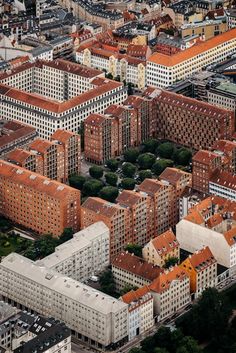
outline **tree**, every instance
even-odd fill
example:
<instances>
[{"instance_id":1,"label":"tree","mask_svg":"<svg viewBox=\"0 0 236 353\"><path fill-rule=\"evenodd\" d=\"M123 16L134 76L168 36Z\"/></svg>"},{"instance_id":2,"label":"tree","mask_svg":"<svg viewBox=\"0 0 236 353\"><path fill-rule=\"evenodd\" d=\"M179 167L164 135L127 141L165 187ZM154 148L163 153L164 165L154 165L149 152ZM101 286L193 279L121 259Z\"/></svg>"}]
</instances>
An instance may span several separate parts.
<instances>
[{"instance_id":1,"label":"tree","mask_svg":"<svg viewBox=\"0 0 236 353\"><path fill-rule=\"evenodd\" d=\"M113 80L113 75L110 73L108 73L104 76L106 76L106 78Z\"/></svg>"},{"instance_id":2,"label":"tree","mask_svg":"<svg viewBox=\"0 0 236 353\"><path fill-rule=\"evenodd\" d=\"M82 190L84 184L86 180L84 176L80 175L75 175L75 174L69 177L69 182L70 186L77 189Z\"/></svg>"},{"instance_id":3,"label":"tree","mask_svg":"<svg viewBox=\"0 0 236 353\"><path fill-rule=\"evenodd\" d=\"M5 232L12 228L10 221L5 218L2 216L0 216L0 231Z\"/></svg>"},{"instance_id":4,"label":"tree","mask_svg":"<svg viewBox=\"0 0 236 353\"><path fill-rule=\"evenodd\" d=\"M60 243L63 243L73 238L73 235L74 233L72 228L65 228L63 232L59 238Z\"/></svg>"},{"instance_id":5,"label":"tree","mask_svg":"<svg viewBox=\"0 0 236 353\"><path fill-rule=\"evenodd\" d=\"M127 94L129 95L133 95L133 84L130 82L128 82L127 86L128 90L127 88Z\"/></svg>"},{"instance_id":6,"label":"tree","mask_svg":"<svg viewBox=\"0 0 236 353\"><path fill-rule=\"evenodd\" d=\"M171 158L174 152L174 145L172 143L168 142L163 142L165 143L160 144L157 149L157 151L160 156L160 157L168 159L172 159Z\"/></svg>"},{"instance_id":7,"label":"tree","mask_svg":"<svg viewBox=\"0 0 236 353\"><path fill-rule=\"evenodd\" d=\"M172 167L173 165L173 161L164 159L162 159L160 160L155 162L152 168L152 172L158 176L168 167Z\"/></svg>"},{"instance_id":8,"label":"tree","mask_svg":"<svg viewBox=\"0 0 236 353\"><path fill-rule=\"evenodd\" d=\"M132 254L132 253L137 256L140 257L142 257L142 246L141 246L137 244L127 244L125 248L125 251L127 251Z\"/></svg>"},{"instance_id":9,"label":"tree","mask_svg":"<svg viewBox=\"0 0 236 353\"><path fill-rule=\"evenodd\" d=\"M169 268L173 266L175 266L175 264L178 264L179 259L176 257L169 257L169 258L165 260L165 263L163 267L165 268Z\"/></svg>"},{"instance_id":10,"label":"tree","mask_svg":"<svg viewBox=\"0 0 236 353\"><path fill-rule=\"evenodd\" d=\"M122 296L127 293L131 291L134 291L138 289L138 288L137 286L133 286L129 284L126 284L123 288L120 293Z\"/></svg>"},{"instance_id":11,"label":"tree","mask_svg":"<svg viewBox=\"0 0 236 353\"><path fill-rule=\"evenodd\" d=\"M143 146L144 148L144 152L149 152L154 154L156 152L159 142L158 144L158 140L154 139L149 139L151 140L146 140L148 141L144 142Z\"/></svg>"},{"instance_id":12,"label":"tree","mask_svg":"<svg viewBox=\"0 0 236 353\"><path fill-rule=\"evenodd\" d=\"M141 169L150 169L152 167L156 160L156 156L154 154L150 153L146 153L139 155L139 156L137 160L139 165Z\"/></svg>"},{"instance_id":13,"label":"tree","mask_svg":"<svg viewBox=\"0 0 236 353\"><path fill-rule=\"evenodd\" d=\"M190 162L192 157L192 154L190 150L185 148L180 148L175 151L173 155L173 158L176 164L179 164L184 166L189 165Z\"/></svg>"},{"instance_id":14,"label":"tree","mask_svg":"<svg viewBox=\"0 0 236 353\"><path fill-rule=\"evenodd\" d=\"M89 168L89 173L92 178L98 179L102 178L103 174L103 168L99 166L93 166Z\"/></svg>"},{"instance_id":15,"label":"tree","mask_svg":"<svg viewBox=\"0 0 236 353\"><path fill-rule=\"evenodd\" d=\"M126 162L135 163L139 155L139 152L137 148L129 148L131 149L127 149L124 153L124 158Z\"/></svg>"},{"instance_id":16,"label":"tree","mask_svg":"<svg viewBox=\"0 0 236 353\"><path fill-rule=\"evenodd\" d=\"M145 180L146 179L152 179L152 172L149 170L141 170L139 173L139 178L141 181L141 182Z\"/></svg>"},{"instance_id":17,"label":"tree","mask_svg":"<svg viewBox=\"0 0 236 353\"><path fill-rule=\"evenodd\" d=\"M158 347L154 349L153 353L169 353L169 351L165 348L160 348Z\"/></svg>"},{"instance_id":18,"label":"tree","mask_svg":"<svg viewBox=\"0 0 236 353\"><path fill-rule=\"evenodd\" d=\"M119 191L117 187L110 186L106 186L102 188L99 193L99 197L110 202L114 203L117 197L118 197Z\"/></svg>"},{"instance_id":19,"label":"tree","mask_svg":"<svg viewBox=\"0 0 236 353\"><path fill-rule=\"evenodd\" d=\"M136 169L135 165L131 164L133 163L125 162L122 167L122 171L124 175L124 176L132 178L134 175L136 171Z\"/></svg>"},{"instance_id":20,"label":"tree","mask_svg":"<svg viewBox=\"0 0 236 353\"><path fill-rule=\"evenodd\" d=\"M177 348L176 353L201 353L202 351L202 350L198 345L196 341L191 337L189 336L187 336L183 338L180 343L180 346Z\"/></svg>"},{"instance_id":21,"label":"tree","mask_svg":"<svg viewBox=\"0 0 236 353\"><path fill-rule=\"evenodd\" d=\"M115 81L121 82L120 81L120 75L118 75L115 77Z\"/></svg>"},{"instance_id":22,"label":"tree","mask_svg":"<svg viewBox=\"0 0 236 353\"><path fill-rule=\"evenodd\" d=\"M107 161L106 164L109 169L113 172L114 172L118 169L119 163L116 159L111 159Z\"/></svg>"},{"instance_id":23,"label":"tree","mask_svg":"<svg viewBox=\"0 0 236 353\"><path fill-rule=\"evenodd\" d=\"M97 196L99 192L102 188L103 187L103 183L101 181L94 179L92 179L85 182L82 191L82 193L87 196Z\"/></svg>"},{"instance_id":24,"label":"tree","mask_svg":"<svg viewBox=\"0 0 236 353\"><path fill-rule=\"evenodd\" d=\"M133 348L130 350L129 349L129 353L146 353L144 351L139 348L135 347Z\"/></svg>"},{"instance_id":25,"label":"tree","mask_svg":"<svg viewBox=\"0 0 236 353\"><path fill-rule=\"evenodd\" d=\"M101 291L107 294L114 296L116 292L115 287L115 282L112 271L109 269L108 269L100 275L99 279L99 283L101 287Z\"/></svg>"},{"instance_id":26,"label":"tree","mask_svg":"<svg viewBox=\"0 0 236 353\"><path fill-rule=\"evenodd\" d=\"M129 190L133 190L135 186L135 184L136 184L134 179L130 178L124 178L121 182L121 187L124 189Z\"/></svg>"},{"instance_id":27,"label":"tree","mask_svg":"<svg viewBox=\"0 0 236 353\"><path fill-rule=\"evenodd\" d=\"M105 177L106 183L112 186L116 186L117 184L118 178L117 174L110 172L109 172L105 174Z\"/></svg>"}]
</instances>

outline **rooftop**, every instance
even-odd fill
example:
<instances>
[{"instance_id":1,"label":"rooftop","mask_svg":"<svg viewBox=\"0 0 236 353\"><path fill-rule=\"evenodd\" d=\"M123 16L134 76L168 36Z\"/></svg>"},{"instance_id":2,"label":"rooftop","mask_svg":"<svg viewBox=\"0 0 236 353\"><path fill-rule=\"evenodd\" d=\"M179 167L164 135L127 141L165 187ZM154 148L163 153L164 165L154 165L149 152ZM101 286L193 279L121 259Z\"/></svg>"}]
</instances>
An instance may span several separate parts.
<instances>
[{"instance_id":1,"label":"rooftop","mask_svg":"<svg viewBox=\"0 0 236 353\"><path fill-rule=\"evenodd\" d=\"M159 293L164 292L164 291L169 289L173 281L180 281L184 280L189 277L188 276L186 272L181 268L178 265L167 270L160 274L160 276L155 279L150 286L149 285L151 291Z\"/></svg>"},{"instance_id":2,"label":"rooftop","mask_svg":"<svg viewBox=\"0 0 236 353\"><path fill-rule=\"evenodd\" d=\"M164 256L175 249L175 248L179 247L179 243L176 238L172 230L169 230L159 235L150 241L157 252L160 256Z\"/></svg>"}]
</instances>

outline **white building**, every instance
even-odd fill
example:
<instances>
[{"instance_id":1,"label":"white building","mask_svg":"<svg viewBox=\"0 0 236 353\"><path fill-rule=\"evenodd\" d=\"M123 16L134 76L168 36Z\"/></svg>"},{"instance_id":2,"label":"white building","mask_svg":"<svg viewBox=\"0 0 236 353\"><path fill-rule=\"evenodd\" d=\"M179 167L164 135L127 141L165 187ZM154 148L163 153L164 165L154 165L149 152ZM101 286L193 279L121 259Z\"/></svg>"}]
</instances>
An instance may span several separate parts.
<instances>
[{"instance_id":1,"label":"white building","mask_svg":"<svg viewBox=\"0 0 236 353\"><path fill-rule=\"evenodd\" d=\"M138 289L134 291L134 290L131 291L122 296L121 299L124 302L129 305L128 311L129 313L129 340L130 340L150 329L154 324L154 307L153 298L151 294L148 285Z\"/></svg>"},{"instance_id":2,"label":"white building","mask_svg":"<svg viewBox=\"0 0 236 353\"><path fill-rule=\"evenodd\" d=\"M236 84L233 83L229 81L225 81L227 82L223 82L217 86L209 89L207 92L207 99L209 103L217 106L221 108L227 109L233 111L235 114L236 108Z\"/></svg>"},{"instance_id":3,"label":"white building","mask_svg":"<svg viewBox=\"0 0 236 353\"><path fill-rule=\"evenodd\" d=\"M236 13L235 8L231 9L227 9L225 13L226 15L227 20L228 28L231 29L236 27Z\"/></svg>"},{"instance_id":4,"label":"white building","mask_svg":"<svg viewBox=\"0 0 236 353\"><path fill-rule=\"evenodd\" d=\"M153 296L154 302L154 312L158 317L159 321L164 319L174 314L179 310L185 306L190 303L190 281L189 277L185 271L178 266L175 266L167 270L163 273L150 285L150 290Z\"/></svg>"},{"instance_id":5,"label":"white building","mask_svg":"<svg viewBox=\"0 0 236 353\"><path fill-rule=\"evenodd\" d=\"M0 263L0 294L3 300L11 302L12 305L41 314L45 316L51 316L62 321L71 329L74 336L85 341L89 344L95 347L102 348L114 347L127 341L128 337L128 305L107 295L46 267L32 261L16 253L11 253Z\"/></svg>"},{"instance_id":6,"label":"white building","mask_svg":"<svg viewBox=\"0 0 236 353\"><path fill-rule=\"evenodd\" d=\"M236 207L236 203L216 196L217 197L210 197L204 200L192 209L191 209L189 214L180 221L176 226L176 236L180 244L180 248L192 253L208 245L219 265L229 268L236 265L236 216L235 211Z\"/></svg>"},{"instance_id":7,"label":"white building","mask_svg":"<svg viewBox=\"0 0 236 353\"><path fill-rule=\"evenodd\" d=\"M82 282L87 281L91 276L101 273L109 264L109 228L102 222L97 222L75 234L72 239L62 244L55 248L55 252L41 260L36 262L38 265L47 267L69 277Z\"/></svg>"},{"instance_id":8,"label":"white building","mask_svg":"<svg viewBox=\"0 0 236 353\"><path fill-rule=\"evenodd\" d=\"M236 201L236 175L232 175L231 173L224 171L218 171L220 172L215 172L212 176L209 182L209 193L215 195L234 201Z\"/></svg>"},{"instance_id":9,"label":"white building","mask_svg":"<svg viewBox=\"0 0 236 353\"><path fill-rule=\"evenodd\" d=\"M25 64L10 73L0 75L0 106L2 118L9 119L13 119L27 123L35 127L40 137L47 139L54 131L60 128L74 132L78 132L81 123L90 113L104 113L105 109L112 104L120 104L127 98L127 91L123 84L118 82L106 79L101 71L89 68L60 59L50 62L39 62L32 64Z\"/></svg>"},{"instance_id":10,"label":"white building","mask_svg":"<svg viewBox=\"0 0 236 353\"><path fill-rule=\"evenodd\" d=\"M171 56L159 53L155 53L148 58L147 65L147 86L165 87L169 86L180 80L183 80L190 76L194 73L211 64L214 62L222 62L229 56L236 52L236 28L219 35L197 45L175 54Z\"/></svg>"}]
</instances>

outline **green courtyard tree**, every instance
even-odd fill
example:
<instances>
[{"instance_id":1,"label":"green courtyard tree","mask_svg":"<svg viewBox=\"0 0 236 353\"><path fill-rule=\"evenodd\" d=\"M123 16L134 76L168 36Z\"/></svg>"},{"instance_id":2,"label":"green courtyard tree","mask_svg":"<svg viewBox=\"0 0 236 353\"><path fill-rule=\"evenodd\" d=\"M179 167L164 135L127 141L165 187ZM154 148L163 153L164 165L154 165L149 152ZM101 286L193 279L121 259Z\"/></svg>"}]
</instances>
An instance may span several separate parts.
<instances>
[{"instance_id":1,"label":"green courtyard tree","mask_svg":"<svg viewBox=\"0 0 236 353\"><path fill-rule=\"evenodd\" d=\"M83 186L82 193L86 196L97 196L99 192L102 188L103 187L103 183L100 181L95 179L91 179L91 180L86 181Z\"/></svg>"},{"instance_id":2,"label":"green courtyard tree","mask_svg":"<svg viewBox=\"0 0 236 353\"><path fill-rule=\"evenodd\" d=\"M131 164L133 163L125 162L122 166L122 171L125 177L127 177L132 178L134 175L136 171L136 169L135 165Z\"/></svg>"},{"instance_id":3,"label":"green courtyard tree","mask_svg":"<svg viewBox=\"0 0 236 353\"><path fill-rule=\"evenodd\" d=\"M157 149L158 155L159 153L160 157L168 159L171 159L174 152L174 145L170 142L163 142L165 143L160 144Z\"/></svg>"},{"instance_id":4,"label":"green courtyard tree","mask_svg":"<svg viewBox=\"0 0 236 353\"><path fill-rule=\"evenodd\" d=\"M173 158L176 164L182 165L185 166L189 165L190 162L192 157L192 152L188 149L184 148L180 148L175 151L173 155Z\"/></svg>"},{"instance_id":5,"label":"green courtyard tree","mask_svg":"<svg viewBox=\"0 0 236 353\"><path fill-rule=\"evenodd\" d=\"M77 189L82 190L84 184L86 180L84 176L80 175L73 175L69 177L69 182L70 186Z\"/></svg>"},{"instance_id":6,"label":"green courtyard tree","mask_svg":"<svg viewBox=\"0 0 236 353\"><path fill-rule=\"evenodd\" d=\"M134 179L130 178L124 178L121 182L121 187L124 189L129 190L133 190L135 186L135 184L136 184Z\"/></svg>"},{"instance_id":7,"label":"green courtyard tree","mask_svg":"<svg viewBox=\"0 0 236 353\"><path fill-rule=\"evenodd\" d=\"M139 155L139 152L137 148L131 148L127 149L124 153L124 158L126 162L135 163Z\"/></svg>"},{"instance_id":8,"label":"green courtyard tree","mask_svg":"<svg viewBox=\"0 0 236 353\"><path fill-rule=\"evenodd\" d=\"M93 166L89 168L89 173L91 177L95 179L99 179L102 178L103 174L103 168L99 166Z\"/></svg>"},{"instance_id":9,"label":"green courtyard tree","mask_svg":"<svg viewBox=\"0 0 236 353\"><path fill-rule=\"evenodd\" d=\"M160 160L155 162L152 168L152 172L158 176L168 167L172 167L173 165L173 161L164 159L160 159Z\"/></svg>"},{"instance_id":10,"label":"green courtyard tree","mask_svg":"<svg viewBox=\"0 0 236 353\"><path fill-rule=\"evenodd\" d=\"M117 184L118 178L117 174L116 174L112 172L109 172L105 174L105 177L106 183L112 186L116 186Z\"/></svg>"},{"instance_id":11,"label":"green courtyard tree","mask_svg":"<svg viewBox=\"0 0 236 353\"><path fill-rule=\"evenodd\" d=\"M114 172L118 169L119 163L116 159L111 159L107 161L106 164L109 169L113 172Z\"/></svg>"},{"instance_id":12,"label":"green courtyard tree","mask_svg":"<svg viewBox=\"0 0 236 353\"><path fill-rule=\"evenodd\" d=\"M158 144L158 140L154 139L150 139L150 140L145 141L143 145L144 149L144 152L149 152L155 154L159 143Z\"/></svg>"},{"instance_id":13,"label":"green courtyard tree","mask_svg":"<svg viewBox=\"0 0 236 353\"><path fill-rule=\"evenodd\" d=\"M151 169L156 160L156 156L154 154L150 153L145 153L140 155L139 156L137 160L137 161L141 169Z\"/></svg>"},{"instance_id":14,"label":"green courtyard tree","mask_svg":"<svg viewBox=\"0 0 236 353\"><path fill-rule=\"evenodd\" d=\"M177 257L170 257L166 259L165 262L164 266L162 267L167 268L169 268L173 266L175 266L175 264L178 264L178 260L179 261Z\"/></svg>"},{"instance_id":15,"label":"green courtyard tree","mask_svg":"<svg viewBox=\"0 0 236 353\"><path fill-rule=\"evenodd\" d=\"M127 244L125 248L125 251L127 251L132 254L132 253L137 256L140 257L142 257L142 246L141 246L137 244Z\"/></svg>"},{"instance_id":16,"label":"green courtyard tree","mask_svg":"<svg viewBox=\"0 0 236 353\"><path fill-rule=\"evenodd\" d=\"M149 170L141 170L139 173L139 178L141 181L141 182L148 178L148 179L152 179L152 172Z\"/></svg>"},{"instance_id":17,"label":"green courtyard tree","mask_svg":"<svg viewBox=\"0 0 236 353\"><path fill-rule=\"evenodd\" d=\"M110 186L106 186L102 188L99 193L99 197L110 202L115 202L116 198L118 197L119 191L117 187Z\"/></svg>"}]
</instances>

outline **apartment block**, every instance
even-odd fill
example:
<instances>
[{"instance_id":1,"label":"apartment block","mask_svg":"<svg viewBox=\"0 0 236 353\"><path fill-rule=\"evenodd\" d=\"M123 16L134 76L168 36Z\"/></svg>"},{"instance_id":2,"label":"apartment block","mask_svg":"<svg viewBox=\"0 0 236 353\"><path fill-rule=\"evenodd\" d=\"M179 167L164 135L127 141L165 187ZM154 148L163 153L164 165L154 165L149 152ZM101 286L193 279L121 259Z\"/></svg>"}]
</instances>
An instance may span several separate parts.
<instances>
[{"instance_id":1,"label":"apartment block","mask_svg":"<svg viewBox=\"0 0 236 353\"><path fill-rule=\"evenodd\" d=\"M233 111L235 115L236 107L236 86L235 84L230 82L231 81L226 81L221 83L215 87L210 87L207 91L207 101L211 104Z\"/></svg>"},{"instance_id":2,"label":"apartment block","mask_svg":"<svg viewBox=\"0 0 236 353\"><path fill-rule=\"evenodd\" d=\"M175 226L179 219L179 200L182 193L186 187L191 187L192 185L192 175L179 169L175 168L170 168L168 167L163 171L159 177L160 181L164 183L173 187L174 191L172 195L172 198L170 206L171 212L170 216L170 220L171 226Z\"/></svg>"},{"instance_id":3,"label":"apartment block","mask_svg":"<svg viewBox=\"0 0 236 353\"><path fill-rule=\"evenodd\" d=\"M129 285L135 287L142 287L151 283L155 279L159 276L162 271L160 267L150 264L142 258L138 257L130 253L126 252L122 252L113 259L111 264L112 266L112 272L115 280L116 288L118 291L122 290L125 286Z\"/></svg>"},{"instance_id":4,"label":"apartment block","mask_svg":"<svg viewBox=\"0 0 236 353\"><path fill-rule=\"evenodd\" d=\"M217 262L208 246L195 252L182 262L180 266L188 273L190 280L190 287L192 298L195 299L199 297L205 289L211 287L215 287L216 283L217 275Z\"/></svg>"},{"instance_id":5,"label":"apartment block","mask_svg":"<svg viewBox=\"0 0 236 353\"><path fill-rule=\"evenodd\" d=\"M0 263L0 295L3 300L8 302L12 305L20 307L24 310L38 313L47 317L52 317L65 323L71 331L72 335L81 340L94 347L102 350L115 348L127 342L129 333L128 324L128 304L109 296L66 276L32 261L16 253L11 253Z\"/></svg>"},{"instance_id":6,"label":"apartment block","mask_svg":"<svg viewBox=\"0 0 236 353\"><path fill-rule=\"evenodd\" d=\"M149 287L154 300L154 312L158 317L159 320L162 320L174 314L179 310L190 303L190 280L188 275L180 266L175 266L164 272L160 274L160 276L155 279Z\"/></svg>"},{"instance_id":7,"label":"apartment block","mask_svg":"<svg viewBox=\"0 0 236 353\"><path fill-rule=\"evenodd\" d=\"M14 121L10 120L9 121L5 120L0 120L0 156L2 157L4 156L11 151L18 147L22 147L33 140L37 137L37 134L36 129L31 126Z\"/></svg>"},{"instance_id":8,"label":"apartment block","mask_svg":"<svg viewBox=\"0 0 236 353\"><path fill-rule=\"evenodd\" d=\"M39 154L34 153L33 151L29 151L24 149L17 148L5 155L5 160L11 163L29 170L40 174L43 175L44 173L43 159L41 155Z\"/></svg>"},{"instance_id":9,"label":"apartment block","mask_svg":"<svg viewBox=\"0 0 236 353\"><path fill-rule=\"evenodd\" d=\"M127 293L121 297L121 300L127 304L128 304L129 324L129 340L130 340L142 334L146 331L150 329L154 324L154 309L153 298L151 294L148 286L144 286L144 287L133 290Z\"/></svg>"},{"instance_id":10,"label":"apartment block","mask_svg":"<svg viewBox=\"0 0 236 353\"><path fill-rule=\"evenodd\" d=\"M61 59L57 59L54 61L40 61L24 64L9 73L5 73L0 76L0 94L1 100L0 105L2 113L2 117L7 120L12 119L32 125L37 131L40 137L47 139L58 129L68 130L77 133L81 124L89 114L94 112L99 114L104 112L107 107L114 103L118 104L123 102L127 97L127 90L122 83L106 79L104 72L90 68Z\"/></svg>"},{"instance_id":11,"label":"apartment block","mask_svg":"<svg viewBox=\"0 0 236 353\"><path fill-rule=\"evenodd\" d=\"M233 55L236 51L236 29L232 29L224 33L217 35L210 39L171 56L159 53L155 53L148 58L147 65L147 86L166 87L172 85L178 80L183 80L190 76L194 73L209 65L213 62L220 62L226 60L228 56Z\"/></svg>"},{"instance_id":12,"label":"apartment block","mask_svg":"<svg viewBox=\"0 0 236 353\"><path fill-rule=\"evenodd\" d=\"M204 193L209 193L209 183L210 179L215 172L217 168L220 168L222 163L220 155L210 151L204 150L200 150L193 156L192 161L192 166L193 170L192 175L192 183L193 189L197 190Z\"/></svg>"},{"instance_id":13,"label":"apartment block","mask_svg":"<svg viewBox=\"0 0 236 353\"><path fill-rule=\"evenodd\" d=\"M153 205L153 224L154 236L162 234L164 232L174 225L172 217L173 210L172 209L173 204L173 200L175 192L173 186L155 179L146 179L138 186L138 190L141 195L145 195L150 197Z\"/></svg>"},{"instance_id":14,"label":"apartment block","mask_svg":"<svg viewBox=\"0 0 236 353\"><path fill-rule=\"evenodd\" d=\"M167 139L174 142L191 148L195 150L204 149L208 149L214 145L215 141L220 140L230 140L235 130L234 121L234 113L232 112L198 100L170 92L166 91L160 91L156 98L157 110L156 114L157 118L156 128L158 136L163 139Z\"/></svg>"},{"instance_id":15,"label":"apartment block","mask_svg":"<svg viewBox=\"0 0 236 353\"><path fill-rule=\"evenodd\" d=\"M79 174L81 169L81 146L80 135L77 134L67 130L58 129L53 133L51 137L51 141L60 145L63 147L64 157L64 178L67 182L69 176L73 175L74 174Z\"/></svg>"},{"instance_id":16,"label":"apartment block","mask_svg":"<svg viewBox=\"0 0 236 353\"><path fill-rule=\"evenodd\" d=\"M152 239L144 246L142 250L143 258L149 263L162 267L164 266L166 261L171 258L177 258L179 261L180 253L180 249L179 244L172 230L169 230L159 235L153 239Z\"/></svg>"},{"instance_id":17,"label":"apartment block","mask_svg":"<svg viewBox=\"0 0 236 353\"><path fill-rule=\"evenodd\" d=\"M135 191L123 190L119 195L116 200L116 201L120 206L125 208L129 210L131 220L130 225L130 237L131 243L136 244L143 246L145 244L155 235L154 230L153 218L154 214L153 204L151 198L147 195L142 194Z\"/></svg>"},{"instance_id":18,"label":"apartment block","mask_svg":"<svg viewBox=\"0 0 236 353\"><path fill-rule=\"evenodd\" d=\"M212 150L220 155L221 155L222 161L221 169L227 171L232 174L236 174L236 141L222 140L217 140L219 141L215 141L214 145L212 146Z\"/></svg>"},{"instance_id":19,"label":"apartment block","mask_svg":"<svg viewBox=\"0 0 236 353\"><path fill-rule=\"evenodd\" d=\"M78 281L84 282L88 280L91 276L96 275L104 271L109 264L109 259L110 255L109 248L109 228L102 222L98 222L74 234L72 239L56 247L55 252L36 262L41 266L44 266Z\"/></svg>"},{"instance_id":20,"label":"apartment block","mask_svg":"<svg viewBox=\"0 0 236 353\"><path fill-rule=\"evenodd\" d=\"M43 176L2 160L0 162L0 213L11 220L40 234L46 234L51 233L55 236L59 236L63 232L64 228L71 227L74 231L78 231L80 226L80 191L58 182L49 179Z\"/></svg>"},{"instance_id":21,"label":"apartment block","mask_svg":"<svg viewBox=\"0 0 236 353\"><path fill-rule=\"evenodd\" d=\"M208 246L217 262L219 264L228 268L236 265L236 242L235 238L236 226L235 211L236 203L227 199L216 196L206 198L189 211L189 214L180 221L176 226L176 237L180 244L180 248L192 253L205 247Z\"/></svg>"},{"instance_id":22,"label":"apartment block","mask_svg":"<svg viewBox=\"0 0 236 353\"><path fill-rule=\"evenodd\" d=\"M216 170L212 176L209 181L209 193L215 195L234 201L236 201L236 175L232 175L232 174L223 170Z\"/></svg>"},{"instance_id":23,"label":"apartment block","mask_svg":"<svg viewBox=\"0 0 236 353\"><path fill-rule=\"evenodd\" d=\"M188 215L189 209L190 209L197 205L197 204L208 196L207 194L199 192L198 191L193 189L190 187L186 187L182 194L181 195L179 201L179 218L180 220L186 216Z\"/></svg>"},{"instance_id":24,"label":"apartment block","mask_svg":"<svg viewBox=\"0 0 236 353\"><path fill-rule=\"evenodd\" d=\"M120 205L111 203L102 199L94 197L90 197L81 205L81 229L85 228L96 222L101 221L109 228L110 232L110 257L111 259L115 256L121 252L126 244L131 243L131 235L130 214L128 209Z\"/></svg>"}]
</instances>

